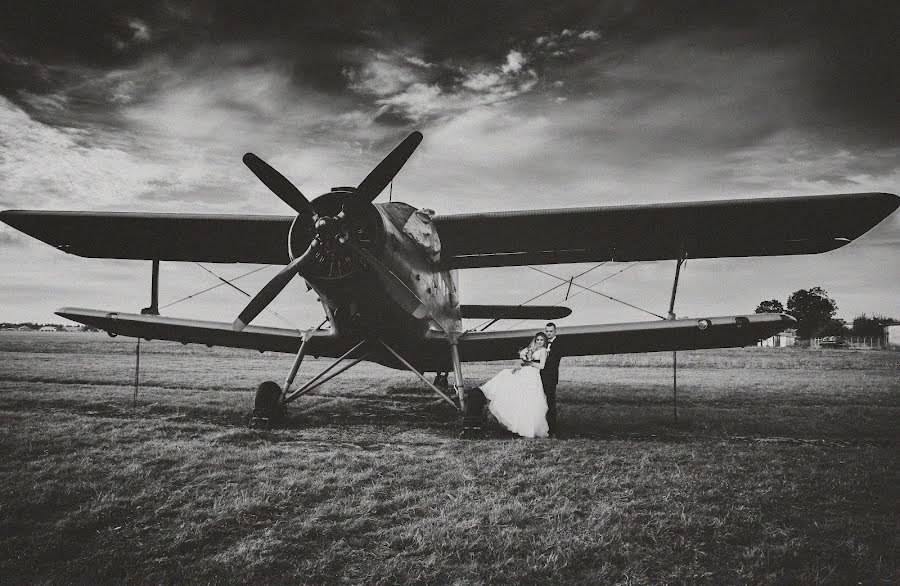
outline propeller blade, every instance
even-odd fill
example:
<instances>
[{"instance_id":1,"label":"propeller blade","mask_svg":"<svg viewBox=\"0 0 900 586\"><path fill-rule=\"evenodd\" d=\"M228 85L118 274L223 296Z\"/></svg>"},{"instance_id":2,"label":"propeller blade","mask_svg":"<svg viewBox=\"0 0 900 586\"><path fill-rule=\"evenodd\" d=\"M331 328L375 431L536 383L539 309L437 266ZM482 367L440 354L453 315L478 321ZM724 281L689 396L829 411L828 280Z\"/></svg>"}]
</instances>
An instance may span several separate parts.
<instances>
[{"instance_id":1,"label":"propeller blade","mask_svg":"<svg viewBox=\"0 0 900 586\"><path fill-rule=\"evenodd\" d=\"M373 169L367 177L357 186L357 193L369 201L373 201L393 179L415 150L424 137L421 132L415 131L405 139Z\"/></svg>"},{"instance_id":2,"label":"propeller blade","mask_svg":"<svg viewBox=\"0 0 900 586\"><path fill-rule=\"evenodd\" d=\"M280 293L308 260L313 257L313 253L319 242L317 238L312 241L304 254L294 259L280 271L257 293L233 323L233 331L241 331L267 307Z\"/></svg>"},{"instance_id":3,"label":"propeller blade","mask_svg":"<svg viewBox=\"0 0 900 586\"><path fill-rule=\"evenodd\" d=\"M313 214L312 209L309 202L298 189L289 180L267 163L253 153L246 153L242 159L245 165L275 194L299 214Z\"/></svg>"}]
</instances>

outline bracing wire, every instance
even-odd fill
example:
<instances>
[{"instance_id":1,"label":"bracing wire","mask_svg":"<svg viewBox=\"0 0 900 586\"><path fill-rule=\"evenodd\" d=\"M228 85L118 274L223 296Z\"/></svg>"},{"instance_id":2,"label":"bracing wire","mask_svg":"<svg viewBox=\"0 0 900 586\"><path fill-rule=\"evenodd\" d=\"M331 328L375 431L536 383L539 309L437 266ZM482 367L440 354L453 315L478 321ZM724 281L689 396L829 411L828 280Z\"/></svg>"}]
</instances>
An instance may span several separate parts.
<instances>
[{"instance_id":1,"label":"bracing wire","mask_svg":"<svg viewBox=\"0 0 900 586\"><path fill-rule=\"evenodd\" d=\"M184 297L160 307L160 309L164 309L200 295L207 292L227 284L226 282L221 282L217 284ZM265 265L240 275L230 280L233 282L267 268L272 265Z\"/></svg>"},{"instance_id":2,"label":"bracing wire","mask_svg":"<svg viewBox=\"0 0 900 586\"><path fill-rule=\"evenodd\" d=\"M205 271L212 275L218 279L224 284L229 286L238 291L248 297L252 296L247 292L233 284L231 281L225 279L212 271L198 262L195 262L195 264Z\"/></svg>"},{"instance_id":3,"label":"bracing wire","mask_svg":"<svg viewBox=\"0 0 900 586\"><path fill-rule=\"evenodd\" d=\"M642 261L637 261L632 264L621 269L586 287L589 289L594 287L638 265ZM578 295L586 291L582 289L570 295L569 299Z\"/></svg>"},{"instance_id":4,"label":"bracing wire","mask_svg":"<svg viewBox=\"0 0 900 586\"><path fill-rule=\"evenodd\" d=\"M665 317L653 312L635 305L588 287L575 283L575 286L579 287L583 290L592 292L605 298L632 308L661 319L666 319ZM538 272L562 281L562 284L566 284L570 281L545 271L532 266L528 267Z\"/></svg>"},{"instance_id":5,"label":"bracing wire","mask_svg":"<svg viewBox=\"0 0 900 586\"><path fill-rule=\"evenodd\" d=\"M576 285L583 288L569 296L568 299L571 299L580 294L634 267L638 265L642 261L637 261L605 277L586 287L580 285ZM505 329L509 330L528 320L519 320ZM565 283L574 282L574 278L577 278L582 275L578 275L573 277ZM558 306L559 302L553 305ZM562 286L562 283L556 287Z\"/></svg>"},{"instance_id":6,"label":"bracing wire","mask_svg":"<svg viewBox=\"0 0 900 586\"><path fill-rule=\"evenodd\" d=\"M566 284L568 281L565 282L550 288L543 292L523 302L507 311L499 317L487 320L472 328L468 329L465 333L478 330L483 327L503 318L503 315L506 315L532 301L544 296ZM609 261L604 261L577 275L572 279L581 277L606 264Z\"/></svg>"},{"instance_id":7,"label":"bracing wire","mask_svg":"<svg viewBox=\"0 0 900 586\"><path fill-rule=\"evenodd\" d=\"M229 286L241 293L247 297L252 297L249 293L238 287L228 280L222 277L198 262L195 262L195 264L213 276L220 280L224 284ZM283 322L290 326L298 332L302 333L303 331L297 326L295 324L272 309L267 308L263 311L268 311Z\"/></svg>"}]
</instances>

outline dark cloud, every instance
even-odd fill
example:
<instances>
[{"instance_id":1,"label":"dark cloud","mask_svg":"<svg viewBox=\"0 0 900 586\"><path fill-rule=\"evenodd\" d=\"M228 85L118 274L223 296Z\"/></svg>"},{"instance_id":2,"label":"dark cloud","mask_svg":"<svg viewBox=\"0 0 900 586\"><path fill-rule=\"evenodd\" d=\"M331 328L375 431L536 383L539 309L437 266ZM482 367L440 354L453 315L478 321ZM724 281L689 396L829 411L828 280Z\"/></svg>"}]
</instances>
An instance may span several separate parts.
<instances>
[{"instance_id":1,"label":"dark cloud","mask_svg":"<svg viewBox=\"0 0 900 586\"><path fill-rule=\"evenodd\" d=\"M857 140L897 141L900 111L895 105L900 87L900 61L896 23L900 21L900 3L849 3L837 1L768 4L698 0L683 2L630 1L584 1L551 3L504 0L488 3L472 0L449 3L399 2L285 1L261 3L204 0L153 3L92 1L76 3L7 3L0 20L0 93L34 113L36 107L22 98L22 91L35 95L65 94L70 110L116 109L115 90L92 81L115 69L133 67L154 56L166 56L174 69L198 67L191 53L203 47L211 55L230 46L245 48L235 66L279 62L285 64L296 85L334 95L346 94L352 81L345 72L363 67L373 51L408 51L424 63L441 64L427 80L446 91L461 82L457 68L473 71L497 66L513 48L529 55L529 65L543 81L549 76L570 81L569 93L610 87L603 70L649 46L683 38L688 44L682 59L690 60L692 49L698 56L767 53L800 56L799 68L788 73L804 86L804 106L791 113L797 123L842 137L853 134ZM402 111L380 109L378 121L388 126L408 119ZM355 97L356 103L378 109L378 97ZM650 76L656 93L670 89ZM203 65L212 70L223 64L212 57Z\"/></svg>"},{"instance_id":2,"label":"dark cloud","mask_svg":"<svg viewBox=\"0 0 900 586\"><path fill-rule=\"evenodd\" d=\"M76 3L60 2L5 2L0 23L0 37L7 52L37 60L43 63L72 64L100 67L125 64L136 57L138 44L131 43L135 36L135 30L128 23L135 18L155 18L158 10L137 1L129 5L120 2L112 3L94 0Z\"/></svg>"},{"instance_id":3,"label":"dark cloud","mask_svg":"<svg viewBox=\"0 0 900 586\"><path fill-rule=\"evenodd\" d=\"M698 43L698 49L718 52L724 56L736 51L772 51L803 56L802 66L791 73L806 85L808 101L803 111L795 114L809 125L818 125L824 133L845 133L852 130L878 141L896 143L900 126L900 108L896 107L900 84L900 37L897 33L897 24L900 20L900 4L892 2L847 3L836 0L766 4L734 1L718 2L696 0L676 3L645 2L621 24L622 37L631 39L636 44L654 42L662 39L688 36Z\"/></svg>"},{"instance_id":4,"label":"dark cloud","mask_svg":"<svg viewBox=\"0 0 900 586\"><path fill-rule=\"evenodd\" d=\"M0 92L38 120L53 125L126 126L116 115L125 106L152 100L185 80L214 78L227 70L276 67L294 87L332 98L335 108L362 112L385 129L422 124L487 104L539 94L530 105L540 109L549 100L606 100L619 119L636 121L631 127L609 130L610 138L625 130L650 147L644 156L669 147L719 153L763 143L788 128L840 147L864 148L897 145L900 109L895 106L900 84L896 24L900 19L900 6L892 3L851 5L832 0L765 5L743 2L584 1L557 3L464 1L442 4L407 2L268 2L196 0L187 2L90 2L79 4L25 3L7 8L0 29ZM237 113L267 109L242 98L225 96L212 106ZM395 76L395 88L386 73L368 71L380 62L405 67L409 77ZM516 50L526 63L520 72L499 71ZM573 131L590 141L605 130L589 124Z\"/></svg>"},{"instance_id":5,"label":"dark cloud","mask_svg":"<svg viewBox=\"0 0 900 586\"><path fill-rule=\"evenodd\" d=\"M379 123L388 126L407 128L415 122L412 118L401 112L389 110L386 110L376 115L374 120Z\"/></svg>"}]
</instances>

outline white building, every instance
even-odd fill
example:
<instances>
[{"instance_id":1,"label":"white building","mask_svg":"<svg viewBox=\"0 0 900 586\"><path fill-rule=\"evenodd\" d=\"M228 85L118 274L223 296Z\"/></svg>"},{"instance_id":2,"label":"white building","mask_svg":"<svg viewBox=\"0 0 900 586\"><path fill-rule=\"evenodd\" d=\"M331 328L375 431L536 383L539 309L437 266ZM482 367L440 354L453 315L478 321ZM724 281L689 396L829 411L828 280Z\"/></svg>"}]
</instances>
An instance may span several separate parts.
<instances>
[{"instance_id":1,"label":"white building","mask_svg":"<svg viewBox=\"0 0 900 586\"><path fill-rule=\"evenodd\" d=\"M885 343L886 347L891 348L900 348L900 324L884 325Z\"/></svg>"},{"instance_id":2,"label":"white building","mask_svg":"<svg viewBox=\"0 0 900 586\"><path fill-rule=\"evenodd\" d=\"M769 338L759 341L759 347L791 347L795 345L796 341L796 329L790 329L784 331Z\"/></svg>"},{"instance_id":3,"label":"white building","mask_svg":"<svg viewBox=\"0 0 900 586\"><path fill-rule=\"evenodd\" d=\"M37 331L44 332L56 332L57 328L53 326L43 326Z\"/></svg>"}]
</instances>

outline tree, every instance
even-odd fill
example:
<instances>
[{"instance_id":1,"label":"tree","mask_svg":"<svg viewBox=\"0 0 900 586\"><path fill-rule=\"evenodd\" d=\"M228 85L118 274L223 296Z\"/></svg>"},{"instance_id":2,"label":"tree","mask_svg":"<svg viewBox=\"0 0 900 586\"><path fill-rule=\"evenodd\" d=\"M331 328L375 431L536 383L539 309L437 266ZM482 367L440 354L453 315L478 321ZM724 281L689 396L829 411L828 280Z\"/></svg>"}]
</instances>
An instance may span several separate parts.
<instances>
[{"instance_id":1,"label":"tree","mask_svg":"<svg viewBox=\"0 0 900 586\"><path fill-rule=\"evenodd\" d=\"M845 336L849 333L849 329L842 319L831 319L820 325L814 333L817 336Z\"/></svg>"},{"instance_id":2,"label":"tree","mask_svg":"<svg viewBox=\"0 0 900 586\"><path fill-rule=\"evenodd\" d=\"M801 289L791 294L787 301L787 313L797 319L797 333L799 338L810 338L829 325L837 309L836 302L820 287L816 286L808 290Z\"/></svg>"},{"instance_id":3,"label":"tree","mask_svg":"<svg viewBox=\"0 0 900 586\"><path fill-rule=\"evenodd\" d=\"M862 313L854 318L852 324L852 335L862 337L879 337L884 335L884 325L897 321L888 316L876 314L869 318L866 313Z\"/></svg>"},{"instance_id":4,"label":"tree","mask_svg":"<svg viewBox=\"0 0 900 586\"><path fill-rule=\"evenodd\" d=\"M784 307L780 301L773 299L774 300L763 301L759 304L755 311L756 314L765 313L784 313Z\"/></svg>"}]
</instances>

